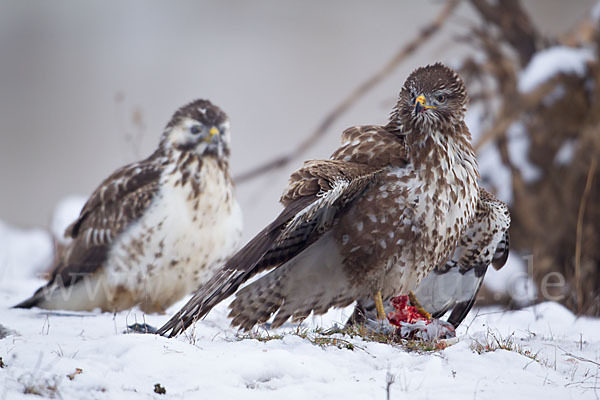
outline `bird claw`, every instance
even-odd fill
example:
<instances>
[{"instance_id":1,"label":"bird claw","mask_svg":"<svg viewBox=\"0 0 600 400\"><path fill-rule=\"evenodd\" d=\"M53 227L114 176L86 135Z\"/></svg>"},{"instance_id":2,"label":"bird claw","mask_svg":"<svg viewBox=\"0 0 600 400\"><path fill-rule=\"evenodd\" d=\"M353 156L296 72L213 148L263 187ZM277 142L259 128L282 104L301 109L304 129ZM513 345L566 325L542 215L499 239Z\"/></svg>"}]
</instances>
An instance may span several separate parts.
<instances>
[{"instance_id":1,"label":"bird claw","mask_svg":"<svg viewBox=\"0 0 600 400\"><path fill-rule=\"evenodd\" d=\"M380 321L387 321L387 317L383 303L383 300L382 295L380 289L375 295L374 299L377 312L377 316Z\"/></svg>"}]
</instances>

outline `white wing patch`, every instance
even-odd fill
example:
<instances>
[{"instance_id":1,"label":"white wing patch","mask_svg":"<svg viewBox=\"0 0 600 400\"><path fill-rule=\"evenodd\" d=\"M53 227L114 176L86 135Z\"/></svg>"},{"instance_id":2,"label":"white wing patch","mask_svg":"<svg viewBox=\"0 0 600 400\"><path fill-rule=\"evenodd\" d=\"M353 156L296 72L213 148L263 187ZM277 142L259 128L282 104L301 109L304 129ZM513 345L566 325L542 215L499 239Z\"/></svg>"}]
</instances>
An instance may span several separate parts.
<instances>
[{"instance_id":1,"label":"white wing patch","mask_svg":"<svg viewBox=\"0 0 600 400\"><path fill-rule=\"evenodd\" d=\"M295 215L293 219L289 222L280 236L280 238L285 238L291 235L303 225L311 221L315 221L316 225L313 229L319 230L331 223L336 211L333 205L348 188L351 183L345 179L339 179L334 182L332 189L326 191L322 191L317 194L317 199Z\"/></svg>"}]
</instances>

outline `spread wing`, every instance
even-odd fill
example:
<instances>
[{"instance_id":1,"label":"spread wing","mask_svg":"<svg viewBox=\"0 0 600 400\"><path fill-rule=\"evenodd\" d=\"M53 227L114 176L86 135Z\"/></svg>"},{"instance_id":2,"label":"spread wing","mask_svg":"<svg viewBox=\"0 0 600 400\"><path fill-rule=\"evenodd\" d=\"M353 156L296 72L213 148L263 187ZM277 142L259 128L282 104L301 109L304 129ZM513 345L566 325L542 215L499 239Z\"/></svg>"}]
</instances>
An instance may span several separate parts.
<instances>
[{"instance_id":1,"label":"spread wing","mask_svg":"<svg viewBox=\"0 0 600 400\"><path fill-rule=\"evenodd\" d=\"M50 287L55 283L67 286L75 284L87 274L95 272L106 260L112 242L133 223L138 220L151 203L158 191L161 172L160 164L153 162L151 157L144 161L126 166L116 171L104 181L95 191L84 206L77 220L66 229L65 236L73 239L52 275L50 280L46 287ZM36 291L32 297L14 307L27 308L35 306L41 300L44 286Z\"/></svg>"},{"instance_id":2,"label":"spread wing","mask_svg":"<svg viewBox=\"0 0 600 400\"><path fill-rule=\"evenodd\" d=\"M457 327L467 315L474 303L489 265L492 264L495 269L500 269L506 262L509 252L509 236L510 216L507 206L485 190L481 188L476 216L469 227L462 236L458 245L449 261L443 266L435 268L420 284L415 293L422 305L435 317L440 317L452 308L448 321Z\"/></svg>"},{"instance_id":3,"label":"spread wing","mask_svg":"<svg viewBox=\"0 0 600 400\"><path fill-rule=\"evenodd\" d=\"M381 169L370 167L362 164L337 160L307 161L303 167L291 175L289 184L281 199L285 208L278 217L229 260L224 267L191 298L189 302L162 327L157 332L162 335L174 336L205 315L218 303L235 292L240 285L259 272L282 265L297 255L329 231L345 208L365 190L370 184L378 179Z\"/></svg>"}]
</instances>

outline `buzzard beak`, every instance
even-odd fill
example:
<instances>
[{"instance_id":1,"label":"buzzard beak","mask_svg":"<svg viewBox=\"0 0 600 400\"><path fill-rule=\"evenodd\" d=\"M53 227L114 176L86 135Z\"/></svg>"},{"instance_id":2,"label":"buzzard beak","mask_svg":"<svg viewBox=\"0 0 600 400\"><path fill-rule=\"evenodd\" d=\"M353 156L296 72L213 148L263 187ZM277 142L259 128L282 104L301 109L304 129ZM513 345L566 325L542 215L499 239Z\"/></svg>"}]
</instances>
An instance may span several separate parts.
<instances>
[{"instance_id":1,"label":"buzzard beak","mask_svg":"<svg viewBox=\"0 0 600 400\"><path fill-rule=\"evenodd\" d=\"M416 98L415 103L415 115L417 115L427 109L434 109L438 107L427 105L425 97L422 95L420 95Z\"/></svg>"},{"instance_id":2,"label":"buzzard beak","mask_svg":"<svg viewBox=\"0 0 600 400\"><path fill-rule=\"evenodd\" d=\"M219 130L215 127L211 127L209 131L208 130L209 136L206 137L205 140L207 142L215 141L215 137L218 139Z\"/></svg>"}]
</instances>

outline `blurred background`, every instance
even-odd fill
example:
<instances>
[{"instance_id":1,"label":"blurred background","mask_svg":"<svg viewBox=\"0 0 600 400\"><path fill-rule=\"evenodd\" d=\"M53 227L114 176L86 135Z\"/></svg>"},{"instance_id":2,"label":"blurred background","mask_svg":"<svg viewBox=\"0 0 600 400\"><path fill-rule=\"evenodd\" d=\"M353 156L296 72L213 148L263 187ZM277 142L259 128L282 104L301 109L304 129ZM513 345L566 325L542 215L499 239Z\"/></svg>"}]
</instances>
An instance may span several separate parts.
<instances>
[{"instance_id":1,"label":"blurred background","mask_svg":"<svg viewBox=\"0 0 600 400\"><path fill-rule=\"evenodd\" d=\"M405 77L416 67L440 60L462 71L472 97L468 119L479 154L483 183L511 206L513 261L502 273L512 277L518 272L526 277L523 299L515 302L507 284L488 284L496 293L486 299L515 306L538 298L557 299L578 313L599 314L600 211L598 121L598 21L600 10L592 0L462 1L360 1L332 0L316 2L270 0L246 1L39 1L1 0L0 7L0 219L3 229L40 229L57 235L97 185L116 168L149 155L155 148L163 128L176 108L196 98L208 98L229 113L232 127L232 169L237 178L279 155L294 154L290 162L250 179L238 180L237 192L245 215L245 241L253 236L280 211L278 199L290 173L306 159L327 157L338 144L342 129L353 125L385 123ZM349 105L308 144L315 145L302 152L296 150L344 99ZM13 242L0 232L0 258L6 265ZM351 96L357 87L375 75L378 79L361 95ZM48 261L40 256L39 269Z\"/></svg>"}]
</instances>

